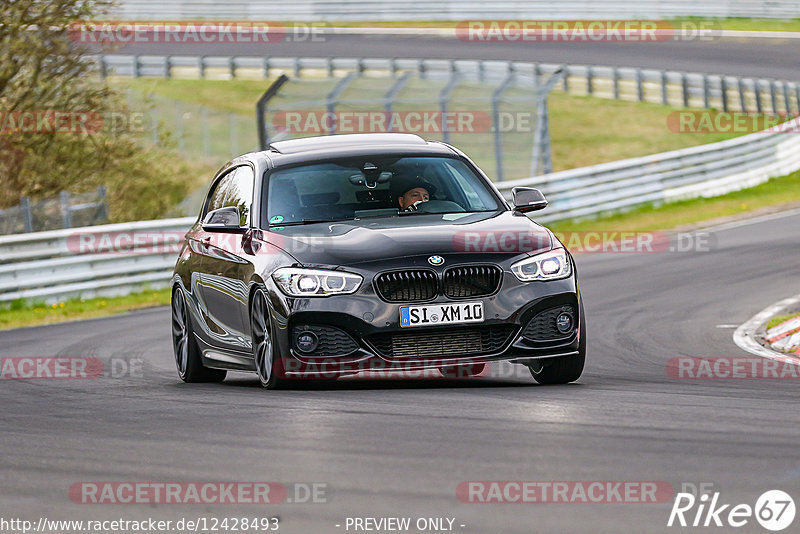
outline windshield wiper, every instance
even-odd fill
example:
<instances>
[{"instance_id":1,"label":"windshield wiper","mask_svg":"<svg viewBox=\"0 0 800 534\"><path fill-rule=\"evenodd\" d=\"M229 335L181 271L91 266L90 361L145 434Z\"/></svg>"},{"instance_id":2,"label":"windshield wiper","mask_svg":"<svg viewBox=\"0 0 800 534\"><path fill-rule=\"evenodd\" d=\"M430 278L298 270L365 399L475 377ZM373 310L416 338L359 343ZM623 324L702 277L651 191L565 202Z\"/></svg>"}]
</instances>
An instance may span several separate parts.
<instances>
[{"instance_id":1,"label":"windshield wiper","mask_svg":"<svg viewBox=\"0 0 800 534\"><path fill-rule=\"evenodd\" d=\"M312 224L320 223L337 222L352 220L347 218L329 219L314 219L304 218L303 220L297 221L274 223L270 223L269 227L279 227Z\"/></svg>"}]
</instances>

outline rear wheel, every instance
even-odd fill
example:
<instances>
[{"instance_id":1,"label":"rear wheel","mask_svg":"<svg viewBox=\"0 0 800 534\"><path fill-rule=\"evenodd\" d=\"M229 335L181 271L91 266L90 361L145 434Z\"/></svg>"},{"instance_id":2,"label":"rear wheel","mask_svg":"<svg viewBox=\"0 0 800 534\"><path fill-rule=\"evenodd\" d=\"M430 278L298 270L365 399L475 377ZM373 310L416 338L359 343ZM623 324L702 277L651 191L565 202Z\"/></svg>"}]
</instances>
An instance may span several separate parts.
<instances>
[{"instance_id":1,"label":"rear wheel","mask_svg":"<svg viewBox=\"0 0 800 534\"><path fill-rule=\"evenodd\" d=\"M174 354L179 375L182 380L188 383L221 382L225 379L227 371L207 368L203 366L201 355L191 327L185 296L180 288L175 288L172 295L172 334Z\"/></svg>"},{"instance_id":2,"label":"rear wheel","mask_svg":"<svg viewBox=\"0 0 800 534\"><path fill-rule=\"evenodd\" d=\"M584 369L586 349L586 331L585 318L582 301L580 307L580 338L578 351L577 355L559 357L542 360L538 366L530 366L529 369L534 379L540 384L564 384L573 382L579 379Z\"/></svg>"},{"instance_id":3,"label":"rear wheel","mask_svg":"<svg viewBox=\"0 0 800 534\"><path fill-rule=\"evenodd\" d=\"M286 385L284 365L281 358L275 358L275 353L266 297L263 289L258 289L253 295L250 308L250 318L253 352L257 374L262 386L268 389L275 389Z\"/></svg>"}]
</instances>

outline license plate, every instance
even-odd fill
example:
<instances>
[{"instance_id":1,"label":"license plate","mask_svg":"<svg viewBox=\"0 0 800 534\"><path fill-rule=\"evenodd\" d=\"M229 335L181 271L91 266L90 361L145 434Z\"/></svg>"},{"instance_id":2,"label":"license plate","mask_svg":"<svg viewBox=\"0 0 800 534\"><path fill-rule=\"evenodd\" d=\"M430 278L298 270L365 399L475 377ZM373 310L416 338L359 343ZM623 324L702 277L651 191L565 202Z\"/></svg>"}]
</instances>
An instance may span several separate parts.
<instances>
[{"instance_id":1,"label":"license plate","mask_svg":"<svg viewBox=\"0 0 800 534\"><path fill-rule=\"evenodd\" d=\"M475 323L484 321L483 302L472 302L470 303L446 304L436 304L417 306L404 306L400 308L400 321L401 327L414 327L450 324Z\"/></svg>"}]
</instances>

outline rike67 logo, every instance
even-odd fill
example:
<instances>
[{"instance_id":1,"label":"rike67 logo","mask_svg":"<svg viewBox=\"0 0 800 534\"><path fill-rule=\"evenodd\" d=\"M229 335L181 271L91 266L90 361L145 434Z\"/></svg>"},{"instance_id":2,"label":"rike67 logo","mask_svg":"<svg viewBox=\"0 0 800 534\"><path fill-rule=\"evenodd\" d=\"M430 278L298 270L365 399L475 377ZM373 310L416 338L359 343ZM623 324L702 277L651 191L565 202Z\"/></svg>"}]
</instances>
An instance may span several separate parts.
<instances>
[{"instance_id":1,"label":"rike67 logo","mask_svg":"<svg viewBox=\"0 0 800 534\"><path fill-rule=\"evenodd\" d=\"M729 527L738 528L748 525L752 525L754 520L764 528L771 531L782 531L791 525L795 517L795 503L790 495L780 490L768 490L758 497L754 506L745 503L737 504L723 503L720 497L720 492L703 493L698 496L693 493L677 493L668 521L666 526L695 527Z\"/></svg>"}]
</instances>

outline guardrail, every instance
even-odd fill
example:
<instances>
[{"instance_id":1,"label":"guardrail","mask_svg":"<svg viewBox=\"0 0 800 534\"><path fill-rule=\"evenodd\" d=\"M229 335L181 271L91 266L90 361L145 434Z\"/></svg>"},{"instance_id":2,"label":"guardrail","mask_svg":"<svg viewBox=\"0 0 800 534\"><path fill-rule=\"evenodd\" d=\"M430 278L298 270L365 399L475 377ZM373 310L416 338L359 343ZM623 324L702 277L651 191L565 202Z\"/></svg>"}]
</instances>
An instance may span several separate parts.
<instances>
[{"instance_id":1,"label":"guardrail","mask_svg":"<svg viewBox=\"0 0 800 534\"><path fill-rule=\"evenodd\" d=\"M158 288L167 286L186 232L194 222L194 217L107 225L6 236L0 237L0 302L10 302L18 299L51 302L71 297L118 296L146 287Z\"/></svg>"},{"instance_id":2,"label":"guardrail","mask_svg":"<svg viewBox=\"0 0 800 534\"><path fill-rule=\"evenodd\" d=\"M721 142L560 172L497 184L503 194L509 198L513 187L523 186L540 188L551 202L550 206L535 219L543 222L591 216L650 203L668 202L679 199L716 196L762 183L771 178L788 174L800 169L800 119L794 119L772 132L759 132Z\"/></svg>"},{"instance_id":3,"label":"guardrail","mask_svg":"<svg viewBox=\"0 0 800 534\"><path fill-rule=\"evenodd\" d=\"M547 222L560 219L590 216L643 204L703 196L712 196L751 186L800 169L800 118L785 124L797 133L756 133L723 142L556 173L500 184L500 190L508 198L514 186L540 187L551 202L549 207L535 217L537 221ZM162 287L167 286L183 237L195 218L167 219L0 237L0 302L29 299L51 302L73 296L122 295L143 287Z\"/></svg>"},{"instance_id":4,"label":"guardrail","mask_svg":"<svg viewBox=\"0 0 800 534\"><path fill-rule=\"evenodd\" d=\"M595 19L603 20L643 18L650 19L687 16L712 17L800 18L800 6L796 1L782 0L707 0L700 2L693 0L591 0L505 0L501 2L487 2L483 0L442 0L435 2L416 0L295 0L291 2L252 0L240 0L236 2L220 2L213 0L199 0L172 2L157 0L122 0L112 12L113 16L129 19L168 20L206 19L229 20L294 20L298 21L335 20L446 20L453 21L469 19L536 19L540 20Z\"/></svg>"},{"instance_id":5,"label":"guardrail","mask_svg":"<svg viewBox=\"0 0 800 534\"><path fill-rule=\"evenodd\" d=\"M510 73L529 78L534 85L563 68L562 90L574 94L616 99L728 111L783 112L800 111L800 83L791 81L624 67L580 65L564 65L514 61L383 58L333 58L176 56L126 55L94 55L103 76L109 75L143 77L231 79L236 78L263 79L284 74L296 77L339 76L349 72L367 74L371 71L382 71L398 77L407 72L414 72L421 78L441 79L456 74L467 80L483 82L504 80Z\"/></svg>"}]
</instances>

